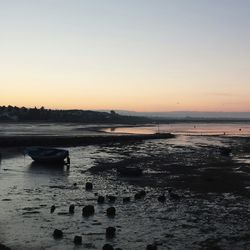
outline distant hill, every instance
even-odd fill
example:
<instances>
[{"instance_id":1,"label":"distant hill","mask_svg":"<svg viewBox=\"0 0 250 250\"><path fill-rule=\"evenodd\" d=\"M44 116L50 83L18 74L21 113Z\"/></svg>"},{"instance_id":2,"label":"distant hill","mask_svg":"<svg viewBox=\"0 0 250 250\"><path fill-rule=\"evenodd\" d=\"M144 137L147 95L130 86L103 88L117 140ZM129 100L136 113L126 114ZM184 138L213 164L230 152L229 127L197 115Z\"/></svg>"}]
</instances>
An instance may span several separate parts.
<instances>
[{"instance_id":1,"label":"distant hill","mask_svg":"<svg viewBox=\"0 0 250 250\"><path fill-rule=\"evenodd\" d=\"M0 106L0 122L70 122L93 123L112 123L119 124L117 123L126 124L145 123L153 121L151 119L143 117L132 116L126 115L120 115L114 111L104 112L93 111L87 110L59 110L45 109L44 107L38 108L31 108L11 106Z\"/></svg>"},{"instance_id":2,"label":"distant hill","mask_svg":"<svg viewBox=\"0 0 250 250\"><path fill-rule=\"evenodd\" d=\"M219 120L244 119L250 119L250 112L200 112L186 111L166 112L138 112L122 110L116 110L117 113L123 115L135 116L139 116L148 117L152 119L182 119L180 120L186 119L184 120L193 119L206 119L204 120L211 119Z\"/></svg>"},{"instance_id":3,"label":"distant hill","mask_svg":"<svg viewBox=\"0 0 250 250\"><path fill-rule=\"evenodd\" d=\"M165 122L180 122L203 121L241 121L250 120L250 112L192 112L188 111L174 112L137 112L122 110L111 111L105 110L98 111L84 110L79 110L75 109L71 110L57 110L47 109L43 107L39 108L33 108L19 107L8 105L10 106L0 106L0 122L76 122L87 123L108 124L106 123L115 124L138 124L158 122L164 123Z\"/></svg>"}]
</instances>

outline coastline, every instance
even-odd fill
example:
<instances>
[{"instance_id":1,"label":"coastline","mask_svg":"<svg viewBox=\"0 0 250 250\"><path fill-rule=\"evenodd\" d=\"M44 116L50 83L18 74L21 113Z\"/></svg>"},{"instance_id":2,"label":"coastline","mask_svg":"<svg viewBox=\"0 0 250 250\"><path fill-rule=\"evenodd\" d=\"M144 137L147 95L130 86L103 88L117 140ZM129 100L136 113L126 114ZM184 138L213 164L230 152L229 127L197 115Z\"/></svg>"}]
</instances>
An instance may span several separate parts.
<instances>
[{"instance_id":1,"label":"coastline","mask_svg":"<svg viewBox=\"0 0 250 250\"><path fill-rule=\"evenodd\" d=\"M95 135L73 136L49 136L45 135L37 136L0 136L0 148L18 147L37 146L46 146L69 147L73 147L78 146L99 144L112 143L119 143L139 141L148 140L159 139L163 139L174 138L174 135L169 133L158 133L154 134L123 134L111 135L107 134L101 135Z\"/></svg>"}]
</instances>

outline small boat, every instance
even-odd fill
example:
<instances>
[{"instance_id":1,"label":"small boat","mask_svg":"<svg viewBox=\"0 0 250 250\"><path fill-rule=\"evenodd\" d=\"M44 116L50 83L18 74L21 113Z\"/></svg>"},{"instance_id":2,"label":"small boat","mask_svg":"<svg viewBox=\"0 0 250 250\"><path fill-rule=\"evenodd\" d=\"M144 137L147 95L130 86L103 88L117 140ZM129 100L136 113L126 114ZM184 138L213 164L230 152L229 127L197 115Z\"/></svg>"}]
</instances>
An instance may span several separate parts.
<instances>
[{"instance_id":1,"label":"small boat","mask_svg":"<svg viewBox=\"0 0 250 250\"><path fill-rule=\"evenodd\" d=\"M63 163L66 157L68 165L70 162L69 155L69 151L67 150L54 148L42 147L30 147L25 150L25 154L28 154L35 162L50 163Z\"/></svg>"}]
</instances>

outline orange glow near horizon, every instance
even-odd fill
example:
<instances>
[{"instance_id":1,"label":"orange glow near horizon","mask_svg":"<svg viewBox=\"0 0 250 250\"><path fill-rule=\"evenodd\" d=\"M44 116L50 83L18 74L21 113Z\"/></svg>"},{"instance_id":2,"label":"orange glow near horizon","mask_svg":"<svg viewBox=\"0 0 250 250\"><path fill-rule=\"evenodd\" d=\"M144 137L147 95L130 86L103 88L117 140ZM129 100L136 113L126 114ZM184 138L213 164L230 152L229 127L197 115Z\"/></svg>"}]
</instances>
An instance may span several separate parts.
<instances>
[{"instance_id":1,"label":"orange glow near horizon","mask_svg":"<svg viewBox=\"0 0 250 250\"><path fill-rule=\"evenodd\" d=\"M76 84L69 84L61 78L53 80L61 84L47 84L43 83L51 80L37 77L18 76L19 84L14 84L17 80L14 76L11 83L9 78L9 83L4 86L0 95L0 105L5 105L33 107L43 107L54 109L72 109L95 110L124 110L144 112L160 112L183 111L240 112L249 112L250 102L248 95L250 91L250 87L245 88L247 92L243 93L236 87L231 87L232 94L225 94L226 88L222 88L221 92L217 92L213 93L211 88L199 89L199 84L193 84L194 88L189 88L190 84L184 84L176 81L173 85L168 82L164 85L163 79L160 84L153 84L161 89L152 87L148 79L139 79L137 83L131 84L130 79L126 81L124 76L120 84L115 84L113 81L102 83L98 81L93 81L94 77L84 80L87 82L92 80L92 84L89 85L81 84L81 81ZM144 80L146 84L142 84Z\"/></svg>"},{"instance_id":2,"label":"orange glow near horizon","mask_svg":"<svg viewBox=\"0 0 250 250\"><path fill-rule=\"evenodd\" d=\"M198 4L194 1L161 1L156 5L153 1L146 4L140 4L134 1L111 1L110 5L98 0L97 6L90 1L64 1L59 5L54 1L30 2L28 7L20 1L14 0L15 4L4 1L0 18L1 35L0 46L1 59L0 64L0 105L7 105L32 107L36 106L57 109L120 110L147 112L193 111L250 112L250 52L249 48L250 40L249 30L250 22L248 11L250 4L246 2L239 4L233 1L229 3L206 0Z\"/></svg>"},{"instance_id":3,"label":"orange glow near horizon","mask_svg":"<svg viewBox=\"0 0 250 250\"><path fill-rule=\"evenodd\" d=\"M0 106L8 106L8 105L20 107L25 106L23 107L31 108L35 107L39 108L43 106L48 109L63 109L68 110L72 109L91 110L122 110L140 112L170 112L183 111L206 112L250 112L250 109L246 107L236 106L235 104L227 105L227 108L223 107L223 105L217 105L211 106L199 103L200 108L196 107L199 106L194 104L189 106L187 105L178 105L180 104L172 105L170 104L165 108L161 106L146 106L145 104L125 105L106 105L105 103L97 105L96 106L87 104L83 105L72 104L58 101L59 102L49 102L37 101L34 97L34 101L31 100L22 102L23 101L17 101L13 100L12 102L4 102L0 104Z\"/></svg>"}]
</instances>

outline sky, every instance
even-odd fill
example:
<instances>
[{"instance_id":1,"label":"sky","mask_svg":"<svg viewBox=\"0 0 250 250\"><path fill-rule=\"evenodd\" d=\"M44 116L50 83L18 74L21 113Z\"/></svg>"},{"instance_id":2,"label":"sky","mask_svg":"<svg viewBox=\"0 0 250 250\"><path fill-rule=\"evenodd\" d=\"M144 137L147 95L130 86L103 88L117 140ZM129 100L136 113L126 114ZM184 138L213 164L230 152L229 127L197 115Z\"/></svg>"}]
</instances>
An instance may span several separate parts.
<instances>
[{"instance_id":1,"label":"sky","mask_svg":"<svg viewBox=\"0 0 250 250\"><path fill-rule=\"evenodd\" d=\"M250 111L250 0L104 0L0 0L0 105L9 105L63 109L114 109L140 111L211 111L246 112Z\"/></svg>"}]
</instances>

